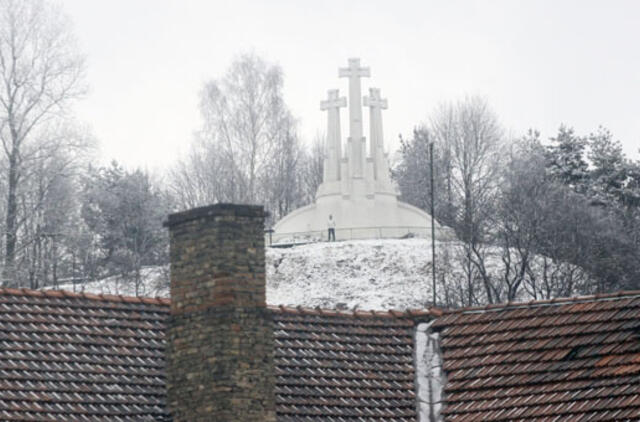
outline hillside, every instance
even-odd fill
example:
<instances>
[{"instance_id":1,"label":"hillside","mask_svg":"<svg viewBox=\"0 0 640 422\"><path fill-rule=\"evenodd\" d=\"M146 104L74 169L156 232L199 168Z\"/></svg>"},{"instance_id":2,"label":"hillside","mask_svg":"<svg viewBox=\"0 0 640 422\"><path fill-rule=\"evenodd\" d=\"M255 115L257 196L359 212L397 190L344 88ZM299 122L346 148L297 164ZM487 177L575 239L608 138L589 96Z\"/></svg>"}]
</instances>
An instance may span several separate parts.
<instances>
[{"instance_id":1,"label":"hillside","mask_svg":"<svg viewBox=\"0 0 640 422\"><path fill-rule=\"evenodd\" d=\"M423 308L428 300L430 290L431 252L431 243L423 239L406 239L402 240L368 240L328 243L318 243L287 249L267 249L267 301L271 304L300 305L313 307L334 308L393 309Z\"/></svg>"},{"instance_id":2,"label":"hillside","mask_svg":"<svg viewBox=\"0 0 640 422\"><path fill-rule=\"evenodd\" d=\"M287 249L267 248L266 257L267 281L267 303L274 305L283 305L347 309L357 308L374 310L420 308L428 305L431 299L431 243L427 239L417 239L369 240L308 244ZM142 296L168 296L167 268L155 267L143 270L144 282L137 293ZM82 289L87 292L129 295L135 295L135 287L115 277L85 284ZM495 248L489 252L487 270L497 278L500 266L499 250ZM464 276L460 269L445 268L438 264L448 280L456 279L463 280ZM450 251L461 245L457 242L444 242L436 245L441 254L446 248ZM62 289L73 290L73 285L63 285ZM528 299L522 289L520 299Z\"/></svg>"},{"instance_id":3,"label":"hillside","mask_svg":"<svg viewBox=\"0 0 640 422\"><path fill-rule=\"evenodd\" d=\"M331 308L394 309L419 308L425 305L430 290L427 285L430 281L431 243L422 239L400 240L370 240L309 244L286 249L267 248L266 255L267 283L267 300L269 304ZM166 270L157 266L143 270L144 283L139 288L139 295L168 297ZM135 287L117 277L109 278L88 283L75 289L93 293L135 295ZM61 285L61 289L74 290L74 285Z\"/></svg>"}]
</instances>

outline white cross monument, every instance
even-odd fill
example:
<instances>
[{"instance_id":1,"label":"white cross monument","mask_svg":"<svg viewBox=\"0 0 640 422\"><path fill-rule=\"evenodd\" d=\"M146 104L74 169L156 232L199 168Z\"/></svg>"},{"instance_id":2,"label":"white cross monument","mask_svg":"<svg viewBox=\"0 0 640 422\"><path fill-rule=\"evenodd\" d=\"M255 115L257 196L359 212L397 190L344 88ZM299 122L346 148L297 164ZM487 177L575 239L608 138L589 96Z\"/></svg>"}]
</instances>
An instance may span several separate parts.
<instances>
[{"instance_id":1,"label":"white cross monument","mask_svg":"<svg viewBox=\"0 0 640 422\"><path fill-rule=\"evenodd\" d=\"M374 179L390 183L387 159L384 150L381 110L388 109L387 99L382 99L380 95L380 89L374 88L369 89L370 95L364 98L364 105L370 107L370 156L373 160L374 172Z\"/></svg>"},{"instance_id":2,"label":"white cross monument","mask_svg":"<svg viewBox=\"0 0 640 422\"><path fill-rule=\"evenodd\" d=\"M332 215L336 225L336 239L360 239L384 237L400 237L411 233L418 236L430 236L431 218L424 211L398 200L398 192L390 177L388 159L384 146L381 110L387 109L387 100L381 98L379 89L370 88L368 97L364 97L364 105L369 107L370 143L368 157L363 128L363 120L361 88L361 78L370 76L369 68L360 66L360 59L349 59L348 68L339 68L339 76L349 78L349 129L344 158L340 125L340 109L346 105L346 99L339 96L339 90L330 90L326 101L321 101L320 108L327 111L327 128L324 163L323 181L318 189L314 203L293 211L275 224L273 239L275 243L319 239L326 239L328 216ZM448 230L436 226L438 235Z\"/></svg>"},{"instance_id":3,"label":"white cross monument","mask_svg":"<svg viewBox=\"0 0 640 422\"><path fill-rule=\"evenodd\" d=\"M324 163L323 180L328 182L340 180L340 166L342 151L341 139L340 116L339 112L341 107L346 107L346 97L339 97L339 90L335 89L328 91L328 99L321 102L321 110L328 110L326 141L326 153Z\"/></svg>"},{"instance_id":4,"label":"white cross monument","mask_svg":"<svg viewBox=\"0 0 640 422\"><path fill-rule=\"evenodd\" d=\"M370 70L368 67L360 68L360 59L353 58L349 60L349 68L339 68L339 77L347 77L349 80L349 129L348 148L351 153L352 162L351 169L352 170L351 177L356 178L360 178L364 176L363 172L365 164L365 144L366 140L363 136L362 119L361 90L360 77L370 77Z\"/></svg>"}]
</instances>

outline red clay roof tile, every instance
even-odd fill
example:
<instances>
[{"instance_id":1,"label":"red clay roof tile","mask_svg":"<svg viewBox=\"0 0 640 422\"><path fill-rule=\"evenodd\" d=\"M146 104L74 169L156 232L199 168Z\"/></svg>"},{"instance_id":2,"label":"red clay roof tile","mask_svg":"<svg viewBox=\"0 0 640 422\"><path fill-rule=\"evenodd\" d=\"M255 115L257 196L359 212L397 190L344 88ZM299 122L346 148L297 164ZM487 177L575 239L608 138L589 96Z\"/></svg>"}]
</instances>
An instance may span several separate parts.
<instances>
[{"instance_id":1,"label":"red clay roof tile","mask_svg":"<svg viewBox=\"0 0 640 422\"><path fill-rule=\"evenodd\" d=\"M640 291L603 295L518 304L510 304L445 312L443 317L434 322L433 327L441 332L444 367L448 379L445 389L447 399L443 414L446 421L460 422L465 421L632 421L640 420L640 332Z\"/></svg>"},{"instance_id":2,"label":"red clay roof tile","mask_svg":"<svg viewBox=\"0 0 640 422\"><path fill-rule=\"evenodd\" d=\"M0 420L54 420L77 421L91 420L138 421L168 418L165 407L165 327L169 312L170 301L166 299L19 289L0 289ZM270 307L274 315L277 409L278 421L415 421L416 415L413 357L413 329L416 322L432 317L432 311L413 312L331 311L304 308Z\"/></svg>"}]
</instances>

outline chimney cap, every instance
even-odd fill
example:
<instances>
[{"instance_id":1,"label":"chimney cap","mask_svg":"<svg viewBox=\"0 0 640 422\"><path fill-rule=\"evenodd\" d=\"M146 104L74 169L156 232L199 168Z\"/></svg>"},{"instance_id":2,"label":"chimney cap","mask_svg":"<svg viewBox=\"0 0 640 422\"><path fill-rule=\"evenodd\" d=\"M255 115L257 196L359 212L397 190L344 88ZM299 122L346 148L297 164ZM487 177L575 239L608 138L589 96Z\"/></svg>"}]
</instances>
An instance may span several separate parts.
<instances>
[{"instance_id":1,"label":"chimney cap","mask_svg":"<svg viewBox=\"0 0 640 422\"><path fill-rule=\"evenodd\" d=\"M249 217L264 218L268 216L268 212L265 212L263 205L244 205L228 203L217 203L219 204L210 205L191 209L175 213L169 215L167 220L162 225L169 228L179 224L198 219L219 216L232 216Z\"/></svg>"}]
</instances>

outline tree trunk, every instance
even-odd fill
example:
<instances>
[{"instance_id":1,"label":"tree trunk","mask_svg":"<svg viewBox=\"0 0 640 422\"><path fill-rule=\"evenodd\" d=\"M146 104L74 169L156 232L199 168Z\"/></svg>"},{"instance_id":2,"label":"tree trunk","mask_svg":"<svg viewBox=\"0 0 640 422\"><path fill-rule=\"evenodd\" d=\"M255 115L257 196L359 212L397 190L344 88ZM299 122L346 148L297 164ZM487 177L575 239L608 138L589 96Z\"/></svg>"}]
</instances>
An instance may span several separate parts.
<instances>
[{"instance_id":1,"label":"tree trunk","mask_svg":"<svg viewBox=\"0 0 640 422\"><path fill-rule=\"evenodd\" d=\"M16 233L17 209L17 189L18 179L17 158L14 150L9 158L8 181L7 209L6 216L6 238L5 261L3 280L3 285L12 285L15 281L15 271L14 264L17 239Z\"/></svg>"}]
</instances>

